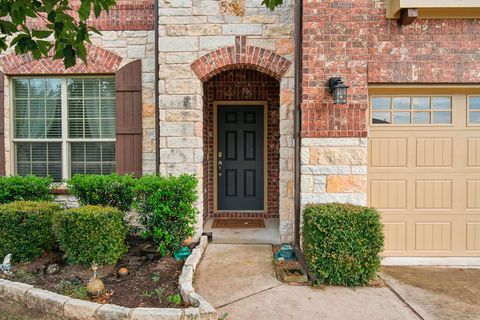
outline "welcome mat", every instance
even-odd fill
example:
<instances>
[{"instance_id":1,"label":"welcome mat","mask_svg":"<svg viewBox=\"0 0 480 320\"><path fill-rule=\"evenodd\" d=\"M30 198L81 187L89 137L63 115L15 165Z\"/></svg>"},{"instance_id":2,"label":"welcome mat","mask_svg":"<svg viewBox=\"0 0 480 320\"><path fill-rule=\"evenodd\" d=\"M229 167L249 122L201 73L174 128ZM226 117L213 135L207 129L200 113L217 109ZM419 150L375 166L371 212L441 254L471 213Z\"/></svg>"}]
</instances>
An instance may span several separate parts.
<instances>
[{"instance_id":1,"label":"welcome mat","mask_svg":"<svg viewBox=\"0 0 480 320\"><path fill-rule=\"evenodd\" d=\"M264 219L247 219L236 218L232 219L214 219L212 226L212 228L238 229L249 228L265 228L265 224Z\"/></svg>"}]
</instances>

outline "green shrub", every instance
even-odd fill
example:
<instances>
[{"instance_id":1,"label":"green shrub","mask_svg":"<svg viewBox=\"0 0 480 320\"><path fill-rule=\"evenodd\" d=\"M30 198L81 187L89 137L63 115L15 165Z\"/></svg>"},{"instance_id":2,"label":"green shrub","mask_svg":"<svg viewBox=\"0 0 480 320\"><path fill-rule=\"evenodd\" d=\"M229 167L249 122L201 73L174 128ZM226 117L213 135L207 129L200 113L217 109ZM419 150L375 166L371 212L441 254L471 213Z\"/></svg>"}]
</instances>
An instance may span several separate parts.
<instances>
[{"instance_id":1,"label":"green shrub","mask_svg":"<svg viewBox=\"0 0 480 320\"><path fill-rule=\"evenodd\" d=\"M382 252L384 240L380 216L375 209L353 205L332 203L333 204L309 205L304 209L303 244L303 249L306 261L310 271L316 277L318 282L327 284L353 286L366 285L368 281L374 278L379 270L381 260L380 253Z\"/></svg>"},{"instance_id":2,"label":"green shrub","mask_svg":"<svg viewBox=\"0 0 480 320\"><path fill-rule=\"evenodd\" d=\"M0 176L0 204L8 203L16 201L49 201L54 199L51 193L51 187L53 180L50 178L31 176Z\"/></svg>"},{"instance_id":3,"label":"green shrub","mask_svg":"<svg viewBox=\"0 0 480 320\"><path fill-rule=\"evenodd\" d=\"M52 216L61 210L58 204L50 202L39 202L19 201L6 204L0 205L0 260L9 253L12 253L12 259L17 262L29 261L39 257L46 251L51 250L54 244L54 238L52 232Z\"/></svg>"},{"instance_id":4,"label":"green shrub","mask_svg":"<svg viewBox=\"0 0 480 320\"><path fill-rule=\"evenodd\" d=\"M198 183L197 179L191 175L182 175L178 177L145 176L141 178L134 189L136 196L136 203L140 216L141 221L147 230L145 235L152 237L154 241L158 244L159 251L163 255L178 249L188 237L193 236L197 211L195 207L195 202L197 199L197 192L196 188Z\"/></svg>"},{"instance_id":5,"label":"green shrub","mask_svg":"<svg viewBox=\"0 0 480 320\"><path fill-rule=\"evenodd\" d=\"M133 201L134 195L132 190L135 184L135 179L129 175L122 176L117 174L111 174L109 175L76 175L68 181L68 188L70 193L77 197L82 205L98 205L115 207L123 211L129 211Z\"/></svg>"},{"instance_id":6,"label":"green shrub","mask_svg":"<svg viewBox=\"0 0 480 320\"><path fill-rule=\"evenodd\" d=\"M124 221L124 213L116 208L96 206L84 206L84 207L62 211L56 214L53 219L53 231L61 249L65 252L69 262L75 264L80 264L89 265L94 262L103 265L114 264L127 250L125 243L127 228Z\"/></svg>"}]
</instances>

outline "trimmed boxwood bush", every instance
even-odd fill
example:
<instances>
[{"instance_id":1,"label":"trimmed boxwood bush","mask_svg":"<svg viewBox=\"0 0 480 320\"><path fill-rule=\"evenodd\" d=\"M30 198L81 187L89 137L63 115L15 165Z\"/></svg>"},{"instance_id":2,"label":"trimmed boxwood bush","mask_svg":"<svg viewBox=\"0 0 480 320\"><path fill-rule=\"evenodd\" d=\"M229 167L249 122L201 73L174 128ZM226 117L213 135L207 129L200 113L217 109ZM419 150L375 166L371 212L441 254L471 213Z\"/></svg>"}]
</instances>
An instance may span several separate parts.
<instances>
[{"instance_id":1,"label":"trimmed boxwood bush","mask_svg":"<svg viewBox=\"0 0 480 320\"><path fill-rule=\"evenodd\" d=\"M124 221L124 213L118 209L110 207L90 206L66 210L55 214L53 221L53 230L61 250L65 252L69 262L75 264L89 265L93 262L102 265L108 265L116 263L119 258L127 251L125 240L127 232L127 227Z\"/></svg>"},{"instance_id":2,"label":"trimmed boxwood bush","mask_svg":"<svg viewBox=\"0 0 480 320\"><path fill-rule=\"evenodd\" d=\"M49 201L54 199L51 193L51 187L53 180L50 178L31 176L0 176L0 204L8 203L16 201Z\"/></svg>"},{"instance_id":3,"label":"trimmed boxwood bush","mask_svg":"<svg viewBox=\"0 0 480 320\"><path fill-rule=\"evenodd\" d=\"M62 210L58 204L50 202L41 202L19 201L6 204L0 205L0 256L1 260L7 253L12 253L12 259L17 262L23 262L32 260L39 257L46 251L51 250L54 244L54 239L52 231L52 216Z\"/></svg>"},{"instance_id":4,"label":"trimmed boxwood bush","mask_svg":"<svg viewBox=\"0 0 480 320\"><path fill-rule=\"evenodd\" d=\"M152 238L158 245L159 252L163 255L170 253L181 247L183 243L188 237L193 236L197 212L195 205L197 198L197 193L196 189L198 181L194 175L182 175L178 177L145 176L138 180L135 190L137 207L142 222L146 228L144 235Z\"/></svg>"},{"instance_id":5,"label":"trimmed boxwood bush","mask_svg":"<svg viewBox=\"0 0 480 320\"><path fill-rule=\"evenodd\" d=\"M365 207L346 204L330 203L332 204L321 204L307 205L304 211L303 242L303 250L307 264L311 273L317 278L317 282L327 284L351 286L365 285L374 278L379 270L381 261L380 253L382 252L384 241L382 226L379 213L375 209Z\"/></svg>"},{"instance_id":6,"label":"trimmed boxwood bush","mask_svg":"<svg viewBox=\"0 0 480 320\"><path fill-rule=\"evenodd\" d=\"M122 176L114 173L109 175L76 175L68 181L68 189L71 194L77 197L82 205L98 205L115 207L123 211L127 211L130 210L134 197L133 190L135 183L135 178L129 175L124 175Z\"/></svg>"}]
</instances>

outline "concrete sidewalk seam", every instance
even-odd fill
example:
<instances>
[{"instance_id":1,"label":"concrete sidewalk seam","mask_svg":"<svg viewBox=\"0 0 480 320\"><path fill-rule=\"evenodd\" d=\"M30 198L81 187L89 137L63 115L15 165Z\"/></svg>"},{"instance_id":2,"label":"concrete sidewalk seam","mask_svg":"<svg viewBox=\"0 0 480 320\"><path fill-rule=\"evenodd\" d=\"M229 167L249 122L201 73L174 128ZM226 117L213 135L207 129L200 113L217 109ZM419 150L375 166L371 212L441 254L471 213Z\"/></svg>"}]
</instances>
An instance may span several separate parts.
<instances>
[{"instance_id":1,"label":"concrete sidewalk seam","mask_svg":"<svg viewBox=\"0 0 480 320\"><path fill-rule=\"evenodd\" d=\"M276 285L259 291L246 296L235 300L216 307L214 308L219 309L225 307L232 304L246 299L264 292L271 290L280 286L284 285L284 283L281 283Z\"/></svg>"},{"instance_id":2,"label":"concrete sidewalk seam","mask_svg":"<svg viewBox=\"0 0 480 320\"><path fill-rule=\"evenodd\" d=\"M403 297L388 284L386 280L382 278L382 279L387 287L404 305L408 308L421 320L425 320L415 309L415 308L408 303Z\"/></svg>"}]
</instances>

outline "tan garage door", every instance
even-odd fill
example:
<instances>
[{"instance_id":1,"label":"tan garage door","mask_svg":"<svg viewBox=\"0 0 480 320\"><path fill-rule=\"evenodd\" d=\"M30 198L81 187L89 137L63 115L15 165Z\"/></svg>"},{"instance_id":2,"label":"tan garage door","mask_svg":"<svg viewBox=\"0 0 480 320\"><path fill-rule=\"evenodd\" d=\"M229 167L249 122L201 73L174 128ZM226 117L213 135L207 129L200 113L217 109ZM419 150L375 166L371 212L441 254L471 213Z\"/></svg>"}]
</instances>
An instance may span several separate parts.
<instances>
[{"instance_id":1,"label":"tan garage door","mask_svg":"<svg viewBox=\"0 0 480 320\"><path fill-rule=\"evenodd\" d=\"M480 256L480 97L466 93L444 94L450 90L436 90L432 93L413 94L404 91L400 94L370 94L369 156L368 179L368 197L369 205L378 208L382 212L386 238L384 255L389 256Z\"/></svg>"}]
</instances>

